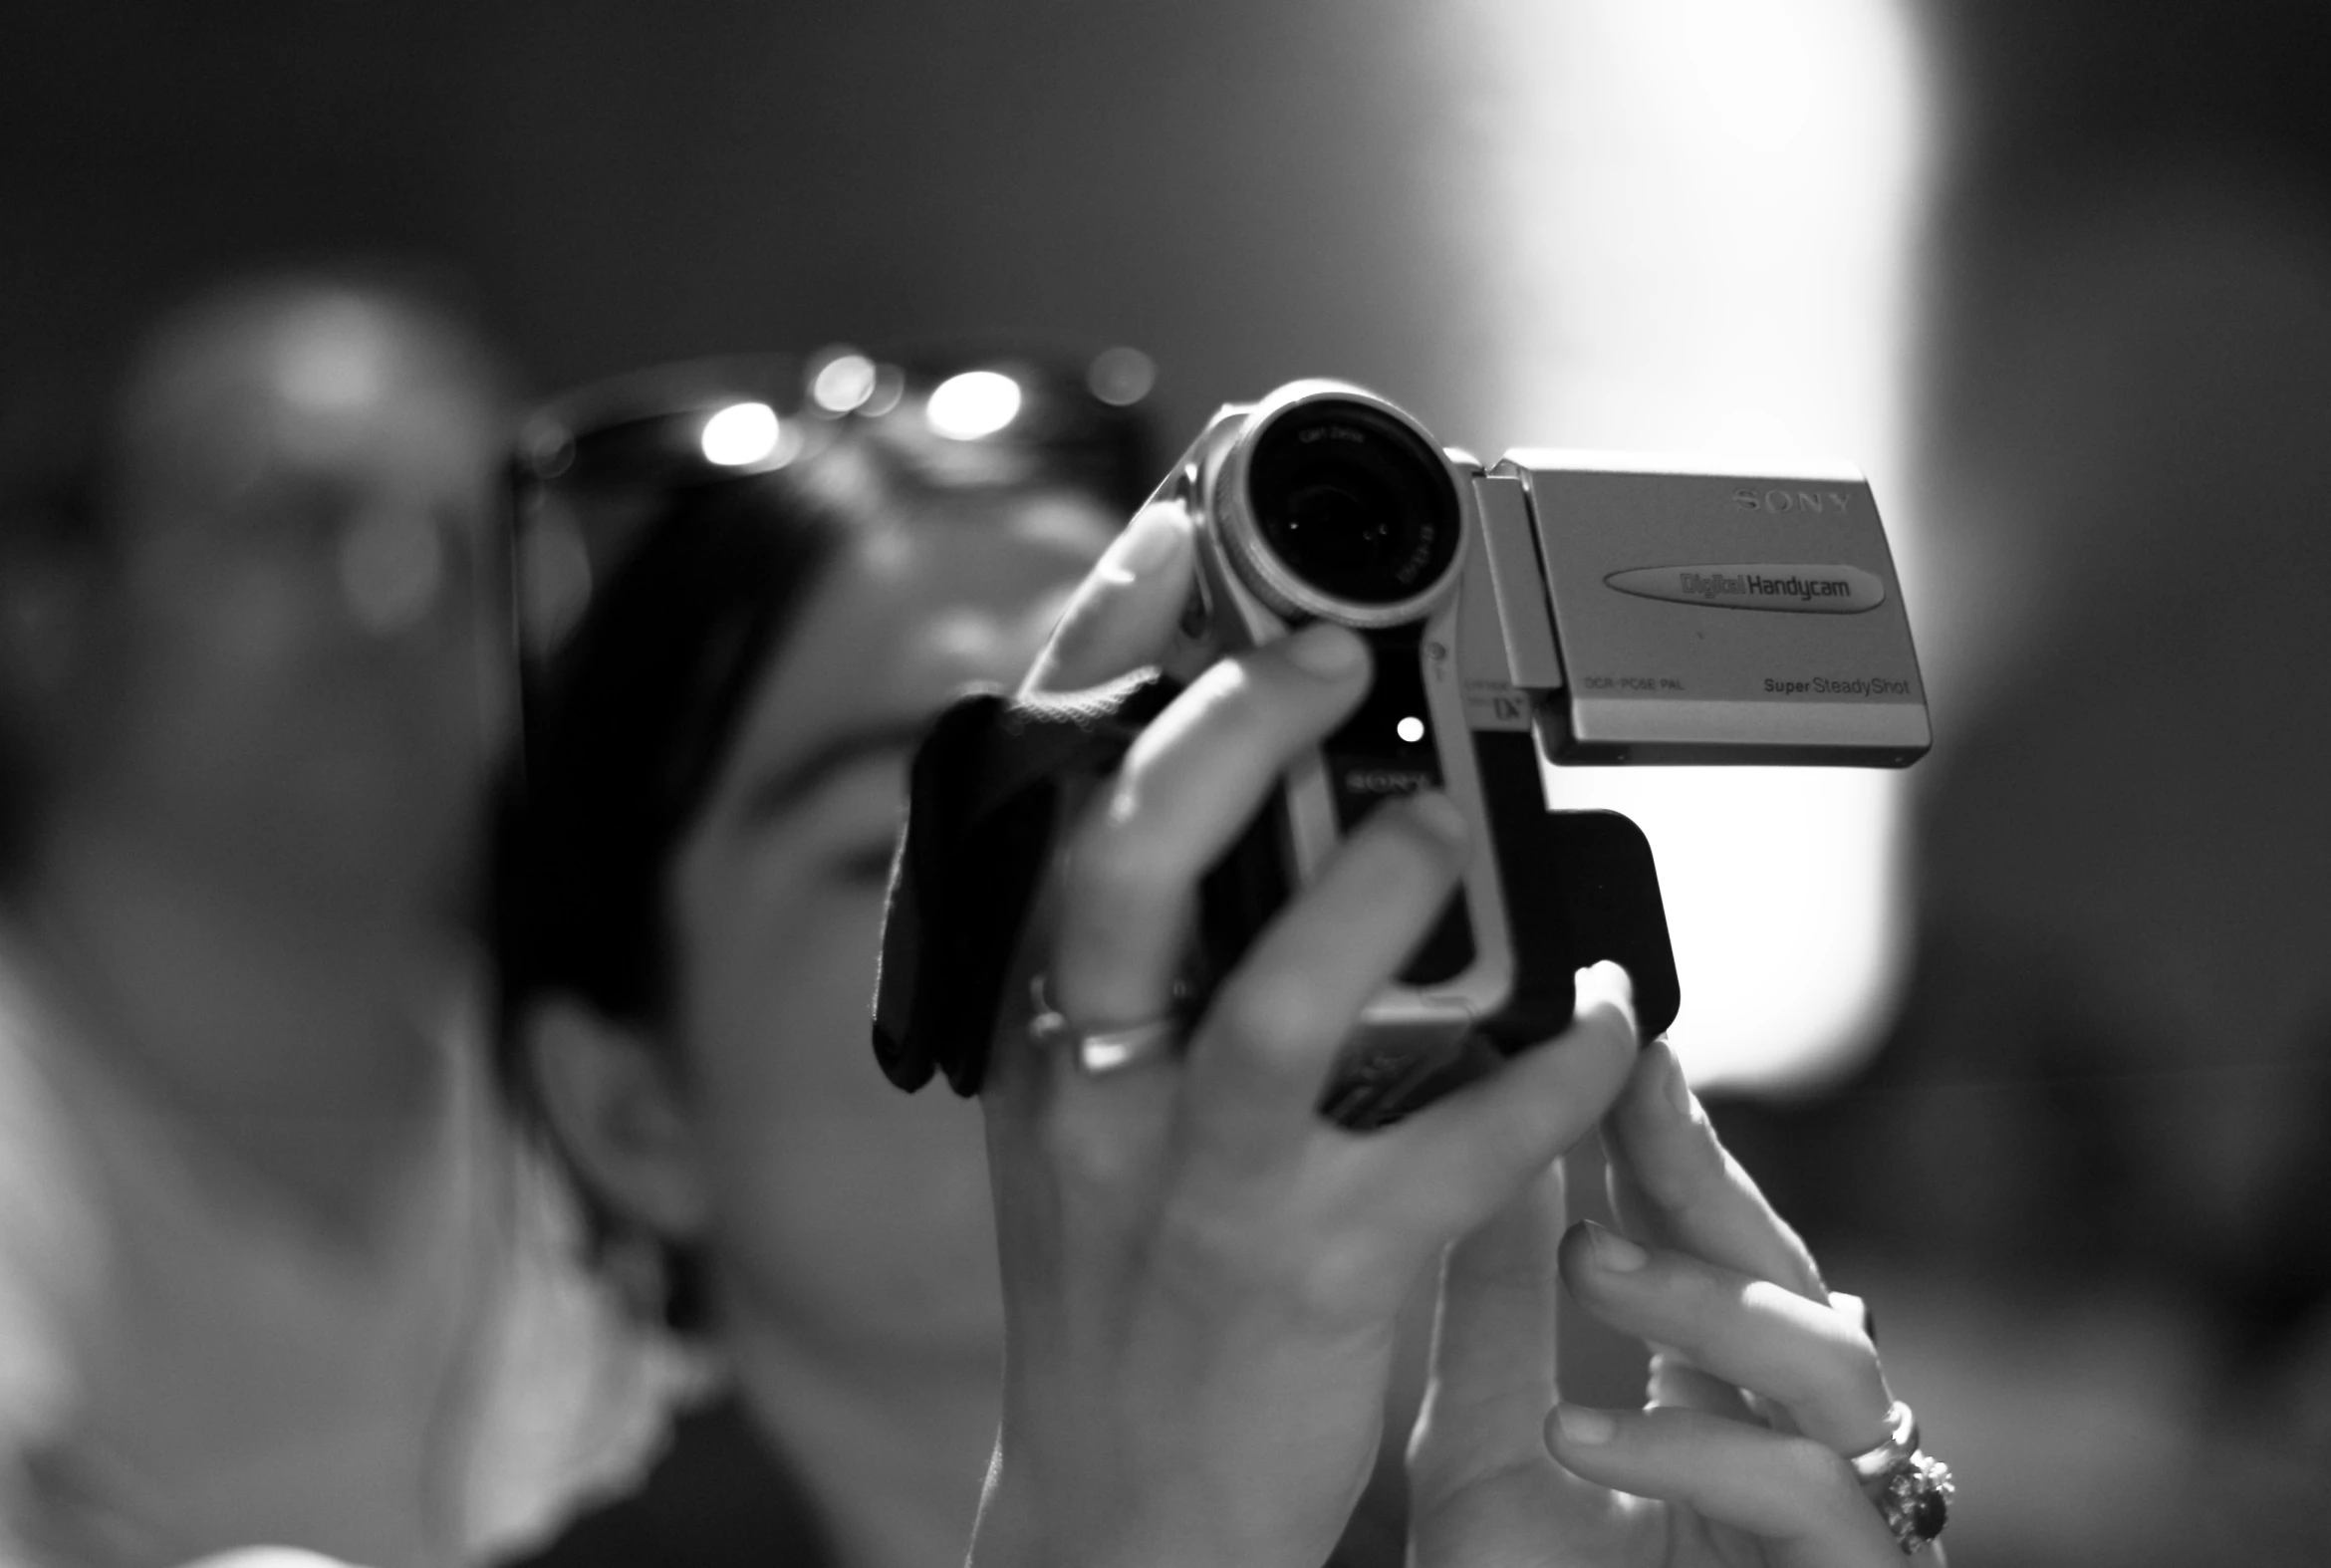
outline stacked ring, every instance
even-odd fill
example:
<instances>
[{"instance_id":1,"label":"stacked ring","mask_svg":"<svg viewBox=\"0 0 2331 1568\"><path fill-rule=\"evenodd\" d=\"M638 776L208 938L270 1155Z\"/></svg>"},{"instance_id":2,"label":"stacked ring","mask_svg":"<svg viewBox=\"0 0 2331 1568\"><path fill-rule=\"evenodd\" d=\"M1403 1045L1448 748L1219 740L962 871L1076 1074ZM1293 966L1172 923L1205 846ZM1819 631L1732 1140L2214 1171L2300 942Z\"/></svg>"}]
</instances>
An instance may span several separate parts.
<instances>
[{"instance_id":1,"label":"stacked ring","mask_svg":"<svg viewBox=\"0 0 2331 1568\"><path fill-rule=\"evenodd\" d=\"M1955 1489L1947 1466L1920 1449L1918 1426L1910 1406L1898 1400L1888 1410L1889 1436L1883 1441L1848 1460L1859 1483L1876 1504L1905 1555L1915 1555L1942 1533L1947 1519L1949 1499Z\"/></svg>"}]
</instances>

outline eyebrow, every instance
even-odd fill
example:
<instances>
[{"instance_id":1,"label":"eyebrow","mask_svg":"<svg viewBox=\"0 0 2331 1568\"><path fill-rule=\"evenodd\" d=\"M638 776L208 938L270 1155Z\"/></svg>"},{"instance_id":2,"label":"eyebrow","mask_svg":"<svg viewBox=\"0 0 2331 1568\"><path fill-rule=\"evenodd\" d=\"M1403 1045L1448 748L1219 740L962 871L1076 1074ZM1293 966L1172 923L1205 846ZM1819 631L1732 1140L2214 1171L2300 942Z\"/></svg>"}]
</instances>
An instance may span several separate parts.
<instances>
[{"instance_id":1,"label":"eyebrow","mask_svg":"<svg viewBox=\"0 0 2331 1568\"><path fill-rule=\"evenodd\" d=\"M926 715L862 726L835 734L786 767L758 779L740 802L738 817L745 825L757 825L796 807L844 771L871 758L909 751L918 742L929 724Z\"/></svg>"}]
</instances>

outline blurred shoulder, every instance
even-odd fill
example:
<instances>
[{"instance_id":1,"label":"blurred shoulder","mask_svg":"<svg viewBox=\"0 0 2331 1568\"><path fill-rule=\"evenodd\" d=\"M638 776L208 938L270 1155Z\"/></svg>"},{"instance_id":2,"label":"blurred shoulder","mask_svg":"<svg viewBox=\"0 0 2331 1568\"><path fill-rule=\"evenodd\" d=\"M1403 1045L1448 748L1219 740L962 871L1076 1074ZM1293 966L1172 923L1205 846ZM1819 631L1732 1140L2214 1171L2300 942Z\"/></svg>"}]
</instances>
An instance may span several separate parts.
<instances>
[{"instance_id":1,"label":"blurred shoulder","mask_svg":"<svg viewBox=\"0 0 2331 1568\"><path fill-rule=\"evenodd\" d=\"M72 1130L99 1108L78 1104L74 1077L59 1070L65 1050L54 1013L42 1004L33 973L13 932L0 920L0 1462L44 1434L71 1400L70 1324L100 1286L99 1230L87 1154Z\"/></svg>"}]
</instances>

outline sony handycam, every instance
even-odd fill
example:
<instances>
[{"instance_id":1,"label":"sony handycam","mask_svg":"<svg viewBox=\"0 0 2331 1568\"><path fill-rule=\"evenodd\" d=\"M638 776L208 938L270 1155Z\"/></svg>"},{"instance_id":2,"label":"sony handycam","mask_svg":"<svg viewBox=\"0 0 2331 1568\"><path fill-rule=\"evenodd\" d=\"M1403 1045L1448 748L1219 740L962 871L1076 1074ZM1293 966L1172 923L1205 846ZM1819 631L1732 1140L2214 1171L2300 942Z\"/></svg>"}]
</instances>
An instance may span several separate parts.
<instances>
[{"instance_id":1,"label":"sony handycam","mask_svg":"<svg viewBox=\"0 0 2331 1568\"><path fill-rule=\"evenodd\" d=\"M1184 628L1187 659L1266 644L1315 619L1348 625L1373 644L1374 685L1350 718L1297 767L1204 888L1194 984L1207 988L1368 812L1392 796L1442 789L1470 819L1477 849L1438 924L1370 1008L1322 1111L1351 1127L1386 1123L1567 1024L1576 968L1609 957L1630 969L1646 1036L1672 1022L1681 998L1651 848L1635 825L1614 813L1548 811L1539 757L1563 764L1681 763L1909 765L1932 744L1924 691L1887 542L1866 480L1842 465L1782 474L1611 454L1517 449L1490 465L1437 443L1403 409L1358 386L1306 380L1217 414L1161 487L1195 516L1200 572Z\"/></svg>"}]
</instances>

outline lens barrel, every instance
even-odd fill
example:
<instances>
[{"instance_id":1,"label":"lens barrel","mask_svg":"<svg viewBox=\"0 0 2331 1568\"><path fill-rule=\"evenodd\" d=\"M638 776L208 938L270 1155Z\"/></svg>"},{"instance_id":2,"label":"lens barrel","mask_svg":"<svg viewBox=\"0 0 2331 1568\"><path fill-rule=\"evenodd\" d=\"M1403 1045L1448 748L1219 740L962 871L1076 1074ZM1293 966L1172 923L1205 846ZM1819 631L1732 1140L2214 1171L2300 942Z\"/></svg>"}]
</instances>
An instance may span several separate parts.
<instances>
[{"instance_id":1,"label":"lens barrel","mask_svg":"<svg viewBox=\"0 0 2331 1568\"><path fill-rule=\"evenodd\" d=\"M1237 540L1253 586L1285 610L1367 626L1395 623L1423 610L1455 562L1461 541L1461 511L1446 462L1413 424L1382 407L1354 398L1330 395L1308 399L1271 414L1252 438L1243 473L1246 518L1253 536Z\"/></svg>"}]
</instances>

